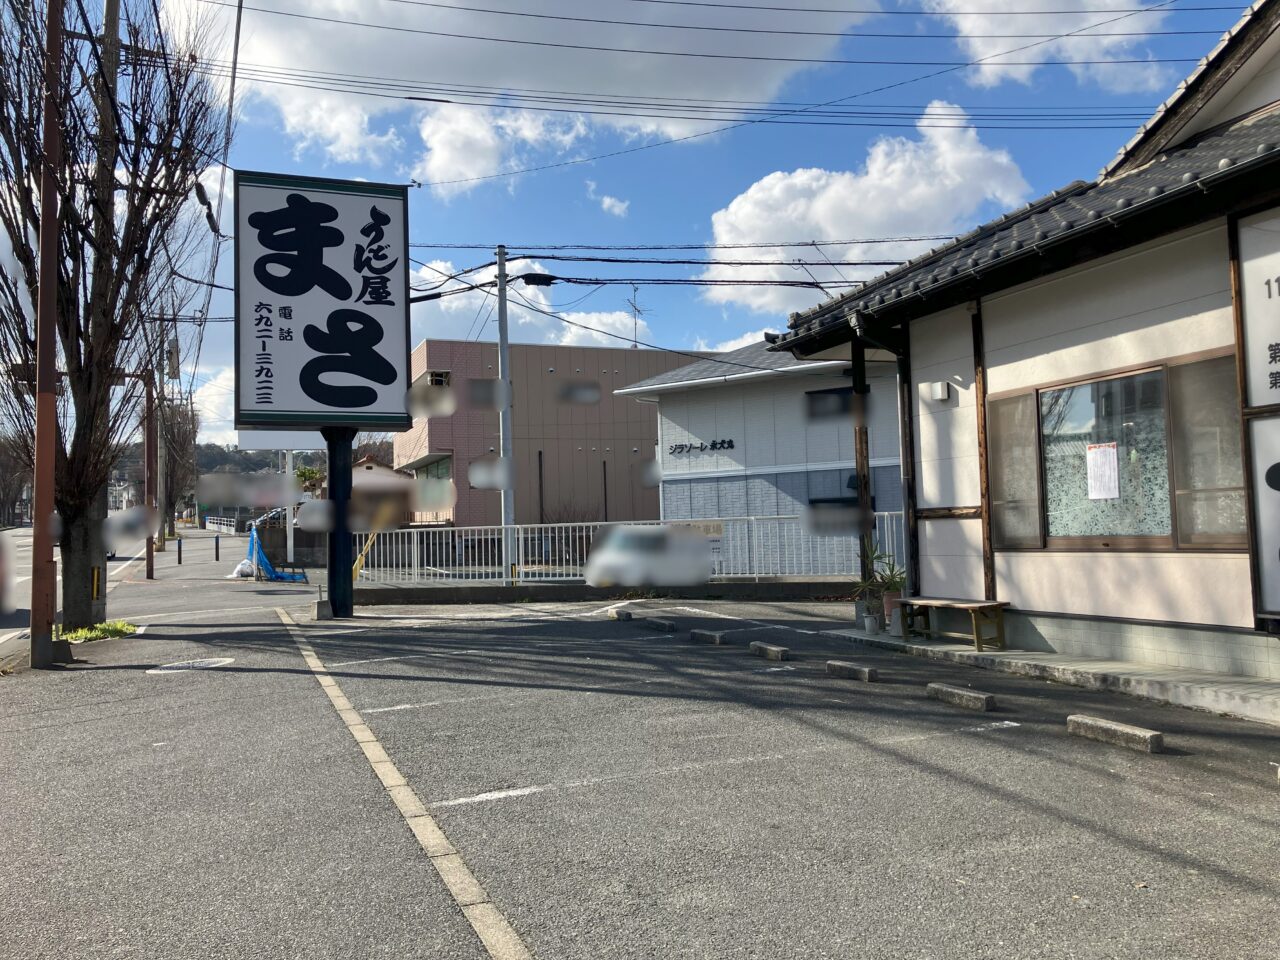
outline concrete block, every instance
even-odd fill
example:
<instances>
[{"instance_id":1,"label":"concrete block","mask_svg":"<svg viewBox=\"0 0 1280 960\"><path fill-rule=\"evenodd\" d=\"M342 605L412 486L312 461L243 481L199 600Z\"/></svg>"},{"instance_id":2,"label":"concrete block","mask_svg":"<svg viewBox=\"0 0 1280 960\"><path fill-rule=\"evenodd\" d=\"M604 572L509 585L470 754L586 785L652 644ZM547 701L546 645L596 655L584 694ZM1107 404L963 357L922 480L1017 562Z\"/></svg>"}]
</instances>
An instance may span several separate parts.
<instances>
[{"instance_id":1,"label":"concrete block","mask_svg":"<svg viewBox=\"0 0 1280 960\"><path fill-rule=\"evenodd\" d=\"M313 620L333 620L332 608L328 599L313 601Z\"/></svg>"},{"instance_id":2,"label":"concrete block","mask_svg":"<svg viewBox=\"0 0 1280 960\"><path fill-rule=\"evenodd\" d=\"M607 614L608 618L617 621L629 621L633 619L633 613L628 610L615 608L609 610Z\"/></svg>"},{"instance_id":3,"label":"concrete block","mask_svg":"<svg viewBox=\"0 0 1280 960\"><path fill-rule=\"evenodd\" d=\"M676 625L674 621L657 618L646 618L643 623L653 629L662 632L672 633L676 632Z\"/></svg>"},{"instance_id":4,"label":"concrete block","mask_svg":"<svg viewBox=\"0 0 1280 960\"><path fill-rule=\"evenodd\" d=\"M780 661L788 659L789 655L789 649L779 645L771 644L760 641L754 641L749 644L749 649L752 654L770 660Z\"/></svg>"},{"instance_id":5,"label":"concrete block","mask_svg":"<svg viewBox=\"0 0 1280 960\"><path fill-rule=\"evenodd\" d=\"M941 683L929 683L926 688L927 695L931 698L967 709L982 711L990 711L995 709L996 703L994 695L973 690Z\"/></svg>"},{"instance_id":6,"label":"concrete block","mask_svg":"<svg viewBox=\"0 0 1280 960\"><path fill-rule=\"evenodd\" d=\"M1084 715L1070 715L1067 720L1068 733L1074 735L1136 750L1151 753L1163 753L1163 734L1157 731L1096 717Z\"/></svg>"},{"instance_id":7,"label":"concrete block","mask_svg":"<svg viewBox=\"0 0 1280 960\"><path fill-rule=\"evenodd\" d=\"M836 677L859 680L865 682L877 682L878 674L876 668L864 666L846 661L830 660L826 662L826 673Z\"/></svg>"},{"instance_id":8,"label":"concrete block","mask_svg":"<svg viewBox=\"0 0 1280 960\"><path fill-rule=\"evenodd\" d=\"M690 631L690 641L695 642L706 643L716 645L727 645L730 643L725 632L700 629L695 629Z\"/></svg>"}]
</instances>

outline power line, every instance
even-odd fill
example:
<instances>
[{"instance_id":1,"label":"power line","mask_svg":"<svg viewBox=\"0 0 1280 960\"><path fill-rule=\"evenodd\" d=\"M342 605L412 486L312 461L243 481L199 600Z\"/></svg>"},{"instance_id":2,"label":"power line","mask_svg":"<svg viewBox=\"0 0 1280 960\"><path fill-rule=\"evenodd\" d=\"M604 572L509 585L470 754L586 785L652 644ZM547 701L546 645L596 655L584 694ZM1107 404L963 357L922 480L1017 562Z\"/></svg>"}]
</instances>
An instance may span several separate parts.
<instances>
[{"instance_id":1,"label":"power line","mask_svg":"<svg viewBox=\"0 0 1280 960\"><path fill-rule=\"evenodd\" d=\"M643 48L616 47L446 32L388 24L374 23L257 7L244 7L254 12L303 20L398 33L523 46L605 53L738 61L834 65L891 66L967 67L974 64L970 61L876 60L841 58L809 58L685 51L659 50ZM1025 61L1000 61L999 66L1089 66L1108 65L1193 64L1199 62L1197 57L1183 58L1151 58ZM1050 42L1081 34L1093 27L1086 27L1068 34L1050 37L1039 42ZM228 7L235 5L227 0L199 0L206 4ZM1015 51L992 56L1006 56Z\"/></svg>"},{"instance_id":2,"label":"power line","mask_svg":"<svg viewBox=\"0 0 1280 960\"><path fill-rule=\"evenodd\" d=\"M768 114L752 122L768 125L791 125L891 129L957 129L1031 131L1071 130L1130 130L1135 122L1146 119L1148 115L1100 115L1098 119L1127 121L1120 123L1068 123L1079 118L1066 115L1033 116L973 115L959 111L945 112L930 108L920 115L909 114L837 113L817 112L800 117L759 108L723 109L693 106L685 108L695 114L671 112L677 107L628 110L591 109L583 105L554 107L521 102L495 102L491 100L466 100L396 93L340 82L332 82L300 76L295 80L282 79L281 74L247 71L248 79L264 84L374 98L445 104L487 110L508 110L526 112L546 112L579 116L602 116L665 120L685 120L718 124L739 122L745 114ZM817 120L809 116L863 117L867 120ZM208 76L222 76L217 70L201 69ZM938 122L947 119L961 121L953 123ZM1053 122L1029 123L1037 119Z\"/></svg>"},{"instance_id":3,"label":"power line","mask_svg":"<svg viewBox=\"0 0 1280 960\"><path fill-rule=\"evenodd\" d=\"M760 266L828 266L832 267L847 266L897 266L903 263L902 259L882 260L851 260L833 261L826 259L820 261L790 260L729 260L682 258L637 258L581 256L550 254L537 255L538 260L592 263L604 263L638 265L652 264L658 265L728 266L737 267Z\"/></svg>"},{"instance_id":4,"label":"power line","mask_svg":"<svg viewBox=\"0 0 1280 960\"><path fill-rule=\"evenodd\" d=\"M670 6L740 10L774 11L791 14L802 13L845 15L908 16L1031 16L1101 13L1123 13L1127 16L1155 12L1158 6L1126 8L1085 8L1050 10L1022 10L954 11L923 9L840 8L824 7L811 8L725 2L712 2L708 0L622 0L628 2ZM1179 12L1240 11L1239 4L1178 7Z\"/></svg>"},{"instance_id":5,"label":"power line","mask_svg":"<svg viewBox=\"0 0 1280 960\"><path fill-rule=\"evenodd\" d=\"M601 245L579 244L507 244L508 249L530 251L526 256L532 258L541 256L540 251L583 250L657 251L672 250L745 249L850 246L866 244L941 242L955 239L954 235L918 236L843 239L839 240L764 241L750 243L645 244L629 245L609 244ZM460 244L415 242L408 245L412 248L432 248L461 250L494 249L497 244Z\"/></svg>"},{"instance_id":6,"label":"power line","mask_svg":"<svg viewBox=\"0 0 1280 960\"><path fill-rule=\"evenodd\" d=\"M863 281L828 281L824 282L762 278L743 278L739 279L725 278L598 278L568 277L537 274L552 282L559 282L577 285L596 285L707 286L769 286L811 288L821 289L833 286L861 286ZM893 261L892 266L900 266L903 261Z\"/></svg>"},{"instance_id":7,"label":"power line","mask_svg":"<svg viewBox=\"0 0 1280 960\"><path fill-rule=\"evenodd\" d=\"M628 343L636 343L649 348L676 355L684 356L696 361L707 361L754 370L769 370L774 369L756 365L665 347L609 331L570 319L562 315L539 307L514 290L514 294L526 308L571 326Z\"/></svg>"},{"instance_id":8,"label":"power line","mask_svg":"<svg viewBox=\"0 0 1280 960\"><path fill-rule=\"evenodd\" d=\"M684 31L719 32L759 35L774 35L828 37L845 37L849 39L907 39L922 40L987 39L1033 39L1052 36L1052 34L926 34L915 32L900 32L896 33L806 30L713 25L666 23L550 14L458 5L421 0L383 0L389 3L451 11L549 21ZM1222 30L1139 31L1112 33L1089 33L1088 37L1122 37L1220 35Z\"/></svg>"},{"instance_id":9,"label":"power line","mask_svg":"<svg viewBox=\"0 0 1280 960\"><path fill-rule=\"evenodd\" d=\"M712 134L737 129L754 124L757 120L745 120L727 127L675 137L588 157L581 157L491 174L433 182L425 185L436 186L485 181L594 162L702 138ZM1044 45L1050 41L1040 40L1005 52L975 59L960 67L950 67L835 98L818 105L826 107L946 75L970 67L980 65L992 59ZM1132 12L1063 34L1060 39L1126 19L1135 14ZM1169 6L1174 0L1162 0L1149 8L1144 8L1142 12ZM801 113L804 109L790 112Z\"/></svg>"},{"instance_id":10,"label":"power line","mask_svg":"<svg viewBox=\"0 0 1280 960\"><path fill-rule=\"evenodd\" d=\"M322 78L349 79L382 87L406 87L414 89L428 89L471 96L519 96L530 95L531 99L554 101L562 100L605 103L627 101L628 105L654 105L673 104L677 106L709 104L742 106L775 109L780 106L818 108L824 104L809 102L780 100L770 101L705 98L672 97L655 94L614 94L597 91L587 93L554 89L475 84L458 81L409 80L402 78L306 68L282 67L270 64L242 62L241 66L285 75L312 76ZM1071 110L1083 112L1085 116L1120 114L1146 119L1154 109L1154 105L1100 106L1091 104L1080 106L1047 106L987 105L985 111L1033 112ZM862 110L906 110L917 112L927 109L931 104L863 104ZM229 61L211 57L202 62L226 67Z\"/></svg>"}]
</instances>

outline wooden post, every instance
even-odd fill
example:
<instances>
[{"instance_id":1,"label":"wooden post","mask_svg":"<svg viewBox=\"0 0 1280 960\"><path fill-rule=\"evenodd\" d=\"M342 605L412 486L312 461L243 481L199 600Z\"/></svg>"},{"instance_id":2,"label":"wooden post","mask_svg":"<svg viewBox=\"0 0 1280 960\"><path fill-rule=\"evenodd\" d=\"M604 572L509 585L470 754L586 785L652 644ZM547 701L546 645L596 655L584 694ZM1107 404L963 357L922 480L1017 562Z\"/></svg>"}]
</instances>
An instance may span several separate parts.
<instances>
[{"instance_id":1,"label":"wooden post","mask_svg":"<svg viewBox=\"0 0 1280 960\"><path fill-rule=\"evenodd\" d=\"M981 300L975 301L971 312L978 457L980 492L982 550L984 586L984 600L997 600L991 525L991 501L988 462L987 421L986 399L987 395L984 338L981 304Z\"/></svg>"},{"instance_id":2,"label":"wooden post","mask_svg":"<svg viewBox=\"0 0 1280 960\"><path fill-rule=\"evenodd\" d=\"M918 527L915 478L915 391L913 386L910 356L910 332L904 328L901 350L897 358L897 373L899 393L899 423L900 463L903 501L906 581L904 596L919 596Z\"/></svg>"},{"instance_id":3,"label":"wooden post","mask_svg":"<svg viewBox=\"0 0 1280 960\"><path fill-rule=\"evenodd\" d=\"M870 472L868 430L868 405L869 389L866 370L866 347L856 336L851 345L852 377L852 390L851 405L855 445L855 470L860 521L859 552L860 575L864 580L874 573L873 557L875 521Z\"/></svg>"}]
</instances>

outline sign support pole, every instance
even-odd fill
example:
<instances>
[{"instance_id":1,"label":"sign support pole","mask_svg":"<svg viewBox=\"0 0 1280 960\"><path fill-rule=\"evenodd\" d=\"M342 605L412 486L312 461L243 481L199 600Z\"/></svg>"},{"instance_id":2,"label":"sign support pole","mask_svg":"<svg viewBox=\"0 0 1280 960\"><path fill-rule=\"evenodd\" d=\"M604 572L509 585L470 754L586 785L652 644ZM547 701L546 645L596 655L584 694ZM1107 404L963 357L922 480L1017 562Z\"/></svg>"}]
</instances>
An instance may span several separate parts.
<instances>
[{"instance_id":1,"label":"sign support pole","mask_svg":"<svg viewBox=\"0 0 1280 960\"><path fill-rule=\"evenodd\" d=\"M290 493L285 516L286 538L286 561L291 564L295 562L294 545L294 527L295 503L297 495L293 488L294 478L294 453L291 449L286 454L285 479L285 489Z\"/></svg>"},{"instance_id":2,"label":"sign support pole","mask_svg":"<svg viewBox=\"0 0 1280 960\"><path fill-rule=\"evenodd\" d=\"M349 506L352 488L352 447L357 431L350 427L325 427L320 431L327 443L328 475L328 497L333 505L333 527L329 535L327 550L327 570L328 594L332 615L335 619L351 617L353 612L353 547L349 519Z\"/></svg>"}]
</instances>

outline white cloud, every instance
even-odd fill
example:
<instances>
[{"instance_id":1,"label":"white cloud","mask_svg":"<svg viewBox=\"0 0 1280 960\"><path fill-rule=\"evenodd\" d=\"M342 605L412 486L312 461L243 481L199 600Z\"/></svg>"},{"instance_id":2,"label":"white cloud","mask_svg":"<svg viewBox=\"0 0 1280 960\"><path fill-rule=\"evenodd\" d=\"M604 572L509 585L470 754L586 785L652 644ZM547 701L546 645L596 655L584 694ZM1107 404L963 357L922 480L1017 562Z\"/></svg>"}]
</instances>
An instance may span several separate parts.
<instances>
[{"instance_id":1,"label":"white cloud","mask_svg":"<svg viewBox=\"0 0 1280 960\"><path fill-rule=\"evenodd\" d=\"M562 325L559 336L552 335L548 338L550 342L568 345L591 345L625 347L623 340L632 340L633 334L637 339L652 342L649 327L643 319L636 321L632 313L620 311L565 313L565 317L583 326Z\"/></svg>"},{"instance_id":2,"label":"white cloud","mask_svg":"<svg viewBox=\"0 0 1280 960\"><path fill-rule=\"evenodd\" d=\"M630 200L622 200L605 194L600 200L602 208L605 212L620 218L625 218L628 212Z\"/></svg>"},{"instance_id":3,"label":"white cloud","mask_svg":"<svg viewBox=\"0 0 1280 960\"><path fill-rule=\"evenodd\" d=\"M628 136L681 136L723 125L699 120L533 112L498 107L519 90L582 92L597 100L615 96L701 100L730 97L750 101L773 101L792 77L813 67L799 63L617 53L533 46L528 42L571 43L607 47L821 59L838 55L839 37L666 30L600 23L584 24L406 4L379 4L373 14L351 0L311 0L303 7L312 20L259 13L245 19L240 52L239 100L272 105L297 149L320 149L333 161L364 163L386 169L415 169L430 180L487 176L525 163L559 159L595 131L620 131ZM598 0L587 6L573 0L544 0L528 12L659 23L679 20L670 8L646 8L624 0ZM298 83L298 78L264 71L344 72L389 79L367 85L373 96L265 82L272 78ZM209 19L221 48L201 52L229 63L234 10L189 0L166 0L166 6L188 17ZM734 27L775 29L788 18L775 10L734 10ZM823 16L823 31L845 31L868 19L868 13ZM522 40L526 45L493 43L412 31L431 31ZM411 110L423 142L414 144L403 118ZM452 99L450 104L413 103L405 95ZM573 106L537 93L547 108L573 110ZM464 192L475 185L453 184L442 189L446 196ZM776 5L811 6L811 0L777 0ZM374 29L360 24L364 19L401 30ZM333 85L331 80L307 81L315 87ZM420 155L405 163L405 149ZM591 111L608 111L608 104L596 104Z\"/></svg>"},{"instance_id":4,"label":"white cloud","mask_svg":"<svg viewBox=\"0 0 1280 960\"><path fill-rule=\"evenodd\" d=\"M598 185L594 180L586 180L588 198L600 201L601 209L607 213L620 218L626 218L630 204L630 200L624 200L608 195L599 194L597 189Z\"/></svg>"},{"instance_id":5,"label":"white cloud","mask_svg":"<svg viewBox=\"0 0 1280 960\"><path fill-rule=\"evenodd\" d=\"M529 286L517 280L510 283L508 303L509 337L514 342L626 346L619 337L631 340L633 333L633 316L628 311L555 311L546 288ZM414 345L424 339L470 339L495 340L497 336L495 298L491 287L488 292L481 290L466 292L412 305L411 339ZM433 261L430 267L419 268L413 277L414 283L434 284L458 270L450 261ZM497 268L490 267L466 276L466 282L479 285L493 281ZM523 261L513 274L550 272L543 265L535 261ZM635 329L639 340L651 340L651 330L642 318ZM449 283L440 289L457 289L457 283ZM569 323L547 313L562 315ZM528 303L540 309L530 309Z\"/></svg>"},{"instance_id":6,"label":"white cloud","mask_svg":"<svg viewBox=\"0 0 1280 960\"><path fill-rule=\"evenodd\" d=\"M1087 28L1097 26L1096 33L1130 32L1159 29L1169 10L1126 16L1119 12L1142 6L1131 0L982 0L980 14L961 13L974 7L973 0L926 0L926 8L954 14L944 18L962 36L958 43L967 58L974 60L993 58L967 73L973 84L990 88L1007 80L1029 83L1043 61L1149 60L1152 55L1140 36L1094 36ZM1163 89L1170 81L1170 72L1160 63L1117 64L1099 63L1068 67L1080 83L1090 82L1110 92L1144 92ZM991 37L1011 33L1036 34L1049 41L1037 44L1037 38ZM1031 65L999 66L1001 59ZM1037 15L1024 15L1037 10L1046 11ZM1076 36L1064 36L1081 30Z\"/></svg>"},{"instance_id":7,"label":"white cloud","mask_svg":"<svg viewBox=\"0 0 1280 960\"><path fill-rule=\"evenodd\" d=\"M563 119L524 111L480 111L457 105L441 105L424 112L419 123L419 131L425 150L412 172L414 179L432 184L433 193L446 198L474 189L478 182L452 182L493 175L520 164L518 148L566 150L585 133L587 128L580 118Z\"/></svg>"},{"instance_id":8,"label":"white cloud","mask_svg":"<svg viewBox=\"0 0 1280 960\"><path fill-rule=\"evenodd\" d=\"M201 419L199 439L202 443L209 442L223 444L235 443L237 435L233 425L235 374L234 367L224 367L197 387L194 393L194 403Z\"/></svg>"},{"instance_id":9,"label":"white cloud","mask_svg":"<svg viewBox=\"0 0 1280 960\"><path fill-rule=\"evenodd\" d=\"M703 337L696 338L694 349L698 351L731 352L762 341L766 332L770 332L771 328L766 327L755 331L750 331L736 337L721 341L715 344L711 344Z\"/></svg>"},{"instance_id":10,"label":"white cloud","mask_svg":"<svg viewBox=\"0 0 1280 960\"><path fill-rule=\"evenodd\" d=\"M883 137L871 145L864 168L857 172L807 168L771 174L759 180L711 218L716 243L754 243L764 239L791 242L954 234L970 224L989 201L1006 210L1024 200L1029 188L1010 154L983 144L972 126L930 127L923 125L930 115L944 110L949 117L964 116L958 108L937 100L930 105L919 128L919 138ZM759 312L781 314L815 305L823 294L805 288L725 286L708 288L708 300L739 304ZM832 261L904 260L923 252L921 244L885 243L822 247ZM792 265L735 267L716 264L703 275L710 279L764 278L793 281L809 279L806 271ZM817 266L807 268L822 282L868 279L886 270L886 266ZM753 259L823 261L823 256L815 249L777 247L750 251ZM732 259L728 250L720 259ZM831 287L833 293L849 288Z\"/></svg>"}]
</instances>

